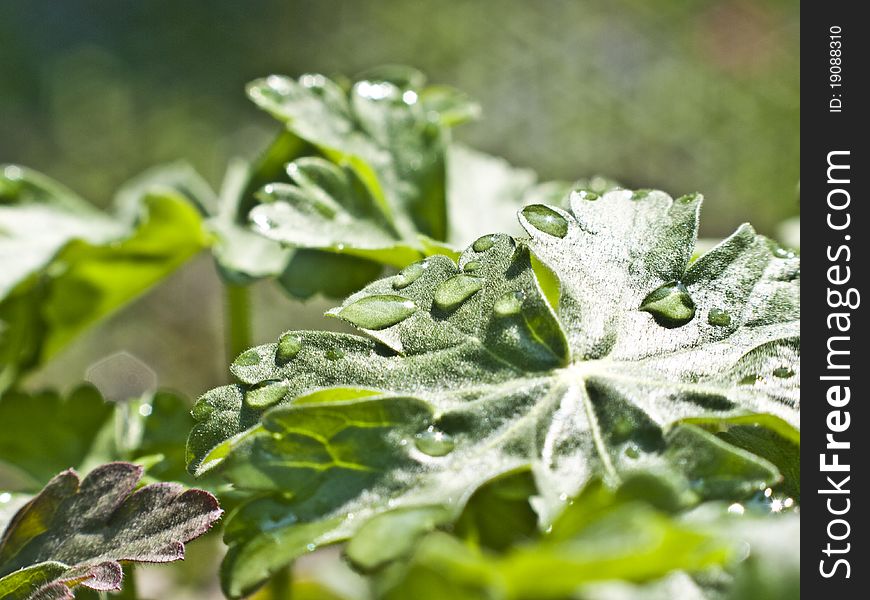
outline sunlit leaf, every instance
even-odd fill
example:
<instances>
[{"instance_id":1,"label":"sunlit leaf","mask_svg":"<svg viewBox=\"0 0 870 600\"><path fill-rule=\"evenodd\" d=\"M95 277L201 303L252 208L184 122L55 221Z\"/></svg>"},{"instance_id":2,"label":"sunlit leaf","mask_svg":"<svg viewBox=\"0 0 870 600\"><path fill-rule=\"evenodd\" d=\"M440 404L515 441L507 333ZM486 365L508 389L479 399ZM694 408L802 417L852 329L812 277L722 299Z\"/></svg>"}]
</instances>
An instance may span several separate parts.
<instances>
[{"instance_id":1,"label":"sunlit leaf","mask_svg":"<svg viewBox=\"0 0 870 600\"><path fill-rule=\"evenodd\" d=\"M592 476L615 485L637 471L666 473L694 498L745 498L780 480L778 469L764 457L733 445L685 419L692 417L714 422L746 415L771 414L794 430L798 423L798 258L780 255L747 225L691 265L700 197L673 199L662 193L637 194L619 190L600 196L583 192L574 195L571 212L536 204L521 210L520 221L532 237L487 236L476 241L456 263L445 257L432 257L365 288L330 313L365 331L368 338L323 332L287 332L279 341L244 352L231 368L242 384L215 389L198 401L188 452L195 472L216 471L253 497L229 522L226 540L232 546L223 570L226 591L236 597L309 548L349 538L372 519L391 511L441 505L455 519L472 493L484 483L516 470L531 469L537 493L532 505L545 526Z\"/></svg>"},{"instance_id":2,"label":"sunlit leaf","mask_svg":"<svg viewBox=\"0 0 870 600\"><path fill-rule=\"evenodd\" d=\"M69 588L79 584L97 590L118 590L121 583L121 562L167 562L183 559L185 543L205 533L221 513L214 496L200 490L184 490L179 484L159 483L135 489L143 468L127 463L109 463L94 470L81 481L73 470L63 472L50 481L42 491L18 511L6 528L0 541L0 595L14 599L72 598Z\"/></svg>"}]
</instances>

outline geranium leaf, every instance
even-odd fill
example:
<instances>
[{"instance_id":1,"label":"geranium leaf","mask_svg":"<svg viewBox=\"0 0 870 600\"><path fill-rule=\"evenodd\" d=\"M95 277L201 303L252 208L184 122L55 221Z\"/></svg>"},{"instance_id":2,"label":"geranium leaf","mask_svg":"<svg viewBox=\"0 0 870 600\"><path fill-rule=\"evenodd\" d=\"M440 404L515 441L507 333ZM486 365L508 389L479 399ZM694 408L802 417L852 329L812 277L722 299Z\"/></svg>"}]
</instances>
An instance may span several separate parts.
<instances>
[{"instance_id":1,"label":"geranium leaf","mask_svg":"<svg viewBox=\"0 0 870 600\"><path fill-rule=\"evenodd\" d=\"M349 538L371 519L390 511L441 505L455 520L470 495L484 483L516 470L531 469L537 491L532 505L545 526L592 477L615 485L637 471L666 473L692 498L742 499L779 481L781 474L763 455L764 445L730 444L707 430L710 424L745 415L770 414L793 431L799 423L798 304L798 259L780 252L746 226L691 265L700 199L694 196L675 200L660 192L637 194L619 189L600 196L586 191L573 195L571 211L535 204L522 209L519 219L532 237L483 236L464 252L457 264L447 257L434 256L368 286L329 313L365 331L367 337L321 332L287 332L278 342L245 351L231 367L240 384L212 390L198 401L188 452L195 472L216 471L257 498L230 520L232 550L224 566L225 590L235 597L252 589L271 569L298 556L306 548ZM269 520L255 519L268 504ZM703 428L688 418L705 418Z\"/></svg>"},{"instance_id":2,"label":"geranium leaf","mask_svg":"<svg viewBox=\"0 0 870 600\"><path fill-rule=\"evenodd\" d=\"M183 559L185 543L205 533L221 513L215 498L202 490L184 490L181 485L165 483L147 485L134 491L142 473L142 467L127 463L110 463L95 469L82 480L71 470L61 473L51 480L41 492L19 510L7 526L0 542L0 590L14 598L71 598L69 588L79 584L98 590L115 590L121 587L121 562L167 562Z\"/></svg>"}]
</instances>

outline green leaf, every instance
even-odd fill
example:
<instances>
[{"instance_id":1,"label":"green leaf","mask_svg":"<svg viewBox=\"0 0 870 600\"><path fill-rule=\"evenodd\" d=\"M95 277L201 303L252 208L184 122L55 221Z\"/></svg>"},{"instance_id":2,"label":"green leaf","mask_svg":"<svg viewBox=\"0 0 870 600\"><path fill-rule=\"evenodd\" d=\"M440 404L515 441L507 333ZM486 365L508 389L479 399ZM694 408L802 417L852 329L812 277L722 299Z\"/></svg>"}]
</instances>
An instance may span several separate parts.
<instances>
[{"instance_id":1,"label":"green leaf","mask_svg":"<svg viewBox=\"0 0 870 600\"><path fill-rule=\"evenodd\" d=\"M144 195L121 194L117 218L98 211L43 176L15 166L5 166L0 177L0 260L4 265L0 288L0 389L10 384L19 374L37 366L55 354L82 331L133 299L166 276L208 244L199 215L186 196L165 186L149 187Z\"/></svg>"},{"instance_id":2,"label":"green leaf","mask_svg":"<svg viewBox=\"0 0 870 600\"><path fill-rule=\"evenodd\" d=\"M380 599L453 597L459 600L483 598L525 599L642 600L784 599L799 597L799 562L792 548L799 543L799 518L795 515L764 515L750 510L744 514L733 514L720 503L707 504L685 515L651 507L649 486L668 484L643 474L638 481L611 490L600 481L591 482L566 508L547 532L512 544L496 552L469 541L439 533L424 539L407 560L381 573L374 583ZM489 510L500 511L499 501L489 503Z\"/></svg>"},{"instance_id":3,"label":"green leaf","mask_svg":"<svg viewBox=\"0 0 870 600\"><path fill-rule=\"evenodd\" d=\"M71 470L59 474L35 497L17 512L0 539L0 591L14 598L71 598L70 587L80 584L96 590L118 590L121 583L121 566L118 562L169 562L183 558L185 543L205 533L221 513L214 496L200 490L184 490L180 485L165 483L152 484L133 491L142 474L142 468L128 463L109 463L92 471L80 482L77 474Z\"/></svg>"},{"instance_id":4,"label":"green leaf","mask_svg":"<svg viewBox=\"0 0 870 600\"><path fill-rule=\"evenodd\" d=\"M394 69L389 73L371 73L372 78L359 80L348 93L323 75L304 75L297 80L274 75L249 85L249 95L259 106L283 122L291 132L312 144L332 162L350 167L370 191L374 204L372 216L378 221L383 220L403 239L413 239L417 231L437 239L444 239L447 231L444 183L444 155L447 130L435 111L441 103L428 104L421 98L423 81L422 74L406 69Z\"/></svg>"},{"instance_id":5,"label":"green leaf","mask_svg":"<svg viewBox=\"0 0 870 600\"><path fill-rule=\"evenodd\" d=\"M520 221L532 237L484 236L467 249L457 263L437 255L367 287L330 313L361 329L368 337L319 332L290 332L295 352L287 356L273 343L247 351L231 367L240 384L212 390L198 401L188 451L193 471L217 471L275 517L262 521L244 507L230 519L227 539L232 548L224 567L225 590L234 597L249 591L273 568L290 561L308 548L352 537L368 520L393 510L442 505L455 519L477 487L508 473L531 468L537 493L532 503L544 527L592 477L616 485L638 470L667 474L691 498L743 499L777 482L781 475L771 462L684 420L693 417L713 422L754 414L773 414L793 430L798 424L799 259L773 253L767 241L746 226L691 265L700 197L673 199L659 191L639 196L620 189L601 196L581 191L572 197L572 211L535 204L521 210ZM708 318L713 308L730 314L728 324ZM262 403L261 386L279 391Z\"/></svg>"},{"instance_id":6,"label":"green leaf","mask_svg":"<svg viewBox=\"0 0 870 600\"><path fill-rule=\"evenodd\" d=\"M354 84L349 93L322 75L304 75L297 80L274 75L249 85L249 97L284 123L290 132L313 145L329 161L302 159L288 165L292 186L269 186L263 191L269 204L257 206L250 215L257 230L271 239L296 246L367 255L400 267L420 258L422 249L417 239L419 233L438 240L446 240L448 224L445 191L445 155L449 125L456 122L459 95L423 89L424 77L418 72L400 67L372 73ZM440 116L440 110L454 114Z\"/></svg>"},{"instance_id":7,"label":"green leaf","mask_svg":"<svg viewBox=\"0 0 870 600\"><path fill-rule=\"evenodd\" d=\"M11 475L24 478L15 488L37 491L58 472L71 466L80 466L91 451L96 432L112 419L113 409L92 386L84 386L74 390L66 398L55 392L44 392L29 394L18 392L8 392L0 396L0 422L4 423L0 431L0 463L15 470ZM40 435L33 435L37 427ZM2 482L0 488L9 489Z\"/></svg>"}]
</instances>

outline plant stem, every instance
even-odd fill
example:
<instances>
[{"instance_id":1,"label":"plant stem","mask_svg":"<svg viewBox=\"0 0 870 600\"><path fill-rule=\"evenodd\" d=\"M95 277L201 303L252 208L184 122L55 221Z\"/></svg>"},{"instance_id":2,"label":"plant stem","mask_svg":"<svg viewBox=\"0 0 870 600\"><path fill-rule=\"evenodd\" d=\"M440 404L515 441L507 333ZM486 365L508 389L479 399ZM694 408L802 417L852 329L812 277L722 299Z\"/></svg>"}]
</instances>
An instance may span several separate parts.
<instances>
[{"instance_id":1,"label":"plant stem","mask_svg":"<svg viewBox=\"0 0 870 600\"><path fill-rule=\"evenodd\" d=\"M248 286L230 284L226 284L225 289L226 302L225 325L226 338L225 339L228 362L232 362L236 357L253 344L251 317L251 307L250 290Z\"/></svg>"},{"instance_id":2,"label":"plant stem","mask_svg":"<svg viewBox=\"0 0 870 600\"><path fill-rule=\"evenodd\" d=\"M272 577L268 584L269 596L271 600L291 600L292 595L291 574L289 567L285 567L276 572Z\"/></svg>"}]
</instances>

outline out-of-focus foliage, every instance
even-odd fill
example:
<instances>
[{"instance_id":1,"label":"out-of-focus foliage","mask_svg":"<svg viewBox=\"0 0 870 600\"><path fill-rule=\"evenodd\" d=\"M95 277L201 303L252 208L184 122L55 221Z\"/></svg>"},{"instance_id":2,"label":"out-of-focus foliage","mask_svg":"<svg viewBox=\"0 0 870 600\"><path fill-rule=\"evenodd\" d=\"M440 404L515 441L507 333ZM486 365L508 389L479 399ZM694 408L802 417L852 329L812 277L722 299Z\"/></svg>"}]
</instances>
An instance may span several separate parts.
<instances>
[{"instance_id":1,"label":"out-of-focus foliage","mask_svg":"<svg viewBox=\"0 0 870 600\"><path fill-rule=\"evenodd\" d=\"M251 2L158 0L131 6L124 2L95 8L85 0L70 0L60 3L9 2L0 6L0 115L0 160L29 164L69 184L89 198L105 198L121 182L151 165L189 156L214 185L230 156L250 154L268 138L268 121L258 117L239 93L247 82L268 73L355 73L383 63L407 63L470 94L484 109L484 121L461 132L459 139L537 170L547 179L570 179L599 172L615 177L629 187L660 187L678 194L702 189L709 199L707 235L722 236L746 219L768 234L779 220L796 213L799 148L799 12L786 0L680 1L606 0L531 2L508 0L496 10L490 3L432 0L407 3L261 0Z\"/></svg>"}]
</instances>

